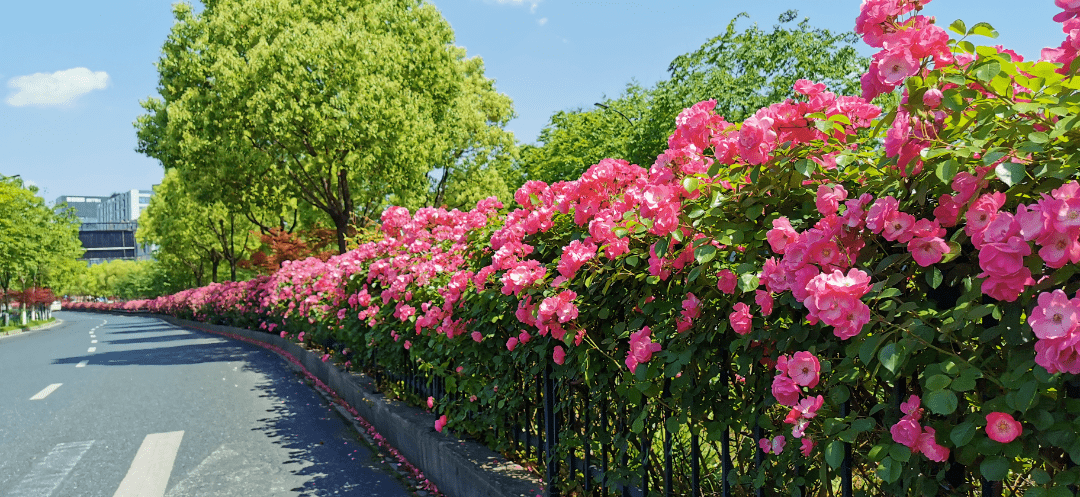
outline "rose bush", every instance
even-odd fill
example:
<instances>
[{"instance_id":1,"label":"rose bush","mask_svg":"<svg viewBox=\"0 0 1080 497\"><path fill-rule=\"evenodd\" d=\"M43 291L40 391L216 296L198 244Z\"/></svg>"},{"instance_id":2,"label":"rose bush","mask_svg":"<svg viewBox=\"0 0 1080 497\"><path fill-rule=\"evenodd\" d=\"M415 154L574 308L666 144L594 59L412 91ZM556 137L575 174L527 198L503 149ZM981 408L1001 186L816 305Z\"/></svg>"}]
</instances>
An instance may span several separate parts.
<instances>
[{"instance_id":1,"label":"rose bush","mask_svg":"<svg viewBox=\"0 0 1080 497\"><path fill-rule=\"evenodd\" d=\"M509 445L488 429L532 413L523 390L548 367L563 388L559 406L576 414L566 418L556 461L609 447L639 455L608 474L609 482L639 485L660 462L663 434L673 434L677 448L699 440L713 470L730 460L729 485L820 494L835 491L848 447L858 487L870 495L960 493L999 486L1024 495L1058 495L1080 482L1080 294L1080 154L1080 80L1076 76L1078 6L1058 0L1066 40L1031 62L1000 46L976 46L969 37L997 35L988 24L948 26L958 39L920 12L927 0L866 0L855 28L878 52L863 78L863 96L840 96L809 80L796 83L793 98L760 110L742 123L727 123L706 100L680 113L667 150L647 168L608 158L575 180L550 184L530 180L514 195L518 207L507 213L491 198L470 211L387 209L377 237L338 257L288 263L275 275L247 282L212 285L146 303L149 310L252 326L326 346L341 362L432 372L450 393L432 402L442 427L472 432L504 448ZM606 402L622 411L620 425L596 432L580 421ZM903 94L898 108L881 109L868 100L891 90ZM721 488L721 471L710 471L704 485ZM797 438L800 450L783 450Z\"/></svg>"}]
</instances>

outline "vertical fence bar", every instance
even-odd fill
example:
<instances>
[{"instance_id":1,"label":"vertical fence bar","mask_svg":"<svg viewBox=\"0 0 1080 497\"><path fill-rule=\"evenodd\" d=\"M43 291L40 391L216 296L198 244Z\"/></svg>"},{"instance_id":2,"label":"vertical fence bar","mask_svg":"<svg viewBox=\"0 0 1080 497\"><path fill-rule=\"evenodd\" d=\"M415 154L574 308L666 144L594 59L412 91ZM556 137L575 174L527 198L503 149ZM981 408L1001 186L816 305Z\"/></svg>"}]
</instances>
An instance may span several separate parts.
<instances>
[{"instance_id":1,"label":"vertical fence bar","mask_svg":"<svg viewBox=\"0 0 1080 497\"><path fill-rule=\"evenodd\" d=\"M535 377L537 403L535 416L532 418L535 420L534 431L536 435L536 449L538 465L544 464L543 451L544 446L543 431L543 403L544 401L542 377L539 375ZM539 470L539 465L537 469Z\"/></svg>"},{"instance_id":2,"label":"vertical fence bar","mask_svg":"<svg viewBox=\"0 0 1080 497\"><path fill-rule=\"evenodd\" d=\"M692 497L702 497L701 487L700 462L701 457L698 432L691 427L691 435L690 439L691 447L691 493Z\"/></svg>"},{"instance_id":3,"label":"vertical fence bar","mask_svg":"<svg viewBox=\"0 0 1080 497\"><path fill-rule=\"evenodd\" d=\"M576 432L576 419L573 407L576 403L576 397L571 386L564 385L565 393L565 397L567 400L564 418L567 427ZM568 450L568 472L570 481L576 481L577 463L576 450Z\"/></svg>"},{"instance_id":4,"label":"vertical fence bar","mask_svg":"<svg viewBox=\"0 0 1080 497\"><path fill-rule=\"evenodd\" d=\"M623 444L621 456L621 467L625 469L629 468L629 457L630 437L628 436L629 426L627 407L624 402L621 406L619 420L619 432L623 439ZM621 490L622 497L630 497L629 477L620 482Z\"/></svg>"},{"instance_id":5,"label":"vertical fence bar","mask_svg":"<svg viewBox=\"0 0 1080 497\"><path fill-rule=\"evenodd\" d=\"M729 420L735 417L729 401L729 392L733 387L730 365L730 358L726 347L722 351L721 358L722 374L721 383L723 387L720 392L720 408L727 412L718 413L714 410L714 419L725 419ZM730 451L731 433L730 423L724 427L724 432L721 438L721 476L722 480L721 491L723 497L731 497L730 474L733 468ZM728 412L733 415L727 416Z\"/></svg>"},{"instance_id":6,"label":"vertical fence bar","mask_svg":"<svg viewBox=\"0 0 1080 497\"><path fill-rule=\"evenodd\" d=\"M841 465L841 481L842 497L853 497L852 457L850 444L844 442L844 458ZM847 417L849 408L848 403L847 400L840 405L839 413L841 417Z\"/></svg>"},{"instance_id":7,"label":"vertical fence bar","mask_svg":"<svg viewBox=\"0 0 1080 497\"><path fill-rule=\"evenodd\" d=\"M552 368L550 363L545 366L543 388L545 424L544 422L545 436L546 462L546 472L547 496L552 497L557 496L558 461L555 455L558 442L558 432L554 380L552 376Z\"/></svg>"},{"instance_id":8,"label":"vertical fence bar","mask_svg":"<svg viewBox=\"0 0 1080 497\"><path fill-rule=\"evenodd\" d=\"M609 456L611 443L611 434L608 425L608 415L607 408L608 404L605 400L600 401L601 431L604 435L603 440L601 440L602 465L601 486L601 493L607 493L607 488L609 465Z\"/></svg>"},{"instance_id":9,"label":"vertical fence bar","mask_svg":"<svg viewBox=\"0 0 1080 497\"><path fill-rule=\"evenodd\" d=\"M649 478L650 469L649 464L649 454L651 446L651 440L648 427L649 423L648 408L647 402L643 401L642 409L645 421L643 427L640 439L640 450L642 463L641 473L642 483L641 487L644 495L650 495Z\"/></svg>"},{"instance_id":10,"label":"vertical fence bar","mask_svg":"<svg viewBox=\"0 0 1080 497\"><path fill-rule=\"evenodd\" d=\"M584 395L584 424L583 428L584 462L584 490L587 495L592 490L591 451L592 434L591 415L591 391L586 389Z\"/></svg>"},{"instance_id":11,"label":"vertical fence bar","mask_svg":"<svg viewBox=\"0 0 1080 497\"><path fill-rule=\"evenodd\" d=\"M752 439L754 454L754 469L757 471L761 471L763 466L763 458L764 454L757 442L762 438L762 431L756 418L752 432L753 440ZM763 489L759 487L755 489L755 497L763 497Z\"/></svg>"},{"instance_id":12,"label":"vertical fence bar","mask_svg":"<svg viewBox=\"0 0 1080 497\"><path fill-rule=\"evenodd\" d=\"M668 421L671 417L671 411L661 406L662 412L661 422L664 435L663 447L664 455L664 493L666 497L670 497L673 492L673 472L672 449L672 434L668 427ZM673 405L670 398L670 379L665 380L664 390L662 396L669 401L668 404Z\"/></svg>"},{"instance_id":13,"label":"vertical fence bar","mask_svg":"<svg viewBox=\"0 0 1080 497\"><path fill-rule=\"evenodd\" d=\"M1076 399L1080 398L1080 380L1076 379L1072 379L1065 382L1065 392L1067 398ZM1080 495L1080 486L1074 484L1068 487L1073 495ZM1075 466L1071 457L1066 459L1066 465L1069 469Z\"/></svg>"}]
</instances>

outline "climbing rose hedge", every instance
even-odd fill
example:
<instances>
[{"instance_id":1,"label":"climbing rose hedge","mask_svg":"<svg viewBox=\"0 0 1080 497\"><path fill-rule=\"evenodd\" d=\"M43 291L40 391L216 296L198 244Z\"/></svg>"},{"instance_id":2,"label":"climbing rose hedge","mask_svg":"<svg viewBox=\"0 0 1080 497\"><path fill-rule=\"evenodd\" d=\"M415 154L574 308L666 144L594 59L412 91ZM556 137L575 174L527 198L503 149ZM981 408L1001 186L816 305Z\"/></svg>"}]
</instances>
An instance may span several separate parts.
<instances>
[{"instance_id":1,"label":"climbing rose hedge","mask_svg":"<svg viewBox=\"0 0 1080 497\"><path fill-rule=\"evenodd\" d=\"M346 366L373 360L388 367L418 367L444 377L451 396L429 404L444 426L480 434L525 405L519 381L551 365L558 380L601 392L631 409L627 430L611 442L626 445L670 417L707 441L729 440L735 467L732 485L832 492L848 443L853 450L857 485L867 494L964 493L992 481L1030 496L1066 494L1080 479L1080 276L1080 209L1077 52L1080 47L1080 2L1056 0L1066 39L1032 62L1001 46L978 46L973 42L997 35L989 25L954 22L947 30L920 12L927 1L866 0L856 21L856 32L878 51L862 80L863 96L841 96L805 79L795 85L792 98L760 110L740 124L727 122L707 100L681 112L667 151L646 167L606 158L574 181L524 184L510 212L492 198L467 211L386 209L378 238L324 263L314 259L288 263L277 274L247 282L216 284L133 306L200 319L243 323L327 347ZM898 108L881 109L868 100L893 90L902 94ZM563 453L581 452L583 442L567 431ZM611 478L630 478L626 467Z\"/></svg>"}]
</instances>

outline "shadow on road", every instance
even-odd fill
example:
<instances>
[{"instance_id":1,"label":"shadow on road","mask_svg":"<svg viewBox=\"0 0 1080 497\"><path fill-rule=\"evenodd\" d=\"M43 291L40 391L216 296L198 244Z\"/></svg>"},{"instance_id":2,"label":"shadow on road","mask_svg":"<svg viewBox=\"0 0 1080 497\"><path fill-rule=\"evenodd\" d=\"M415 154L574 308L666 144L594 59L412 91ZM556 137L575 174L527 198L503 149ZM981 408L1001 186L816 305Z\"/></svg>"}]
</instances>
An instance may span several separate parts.
<instances>
[{"instance_id":1,"label":"shadow on road","mask_svg":"<svg viewBox=\"0 0 1080 497\"><path fill-rule=\"evenodd\" d=\"M74 364L88 360L88 366L160 366L224 362L242 362L244 371L257 373L262 379L252 389L261 397L270 401L272 407L254 430L263 432L272 442L289 451L290 460L284 462L292 474L303 476L307 480L304 486L290 490L300 496L357 495L402 496L410 495L399 481L382 468L368 446L357 439L355 433L312 387L273 353L250 344L231 340L200 331L181 329L162 323L158 325L110 325L101 331L104 335L126 333L159 333L137 338L104 341L111 345L146 345L142 347L118 351L107 351L57 359L53 364Z\"/></svg>"}]
</instances>

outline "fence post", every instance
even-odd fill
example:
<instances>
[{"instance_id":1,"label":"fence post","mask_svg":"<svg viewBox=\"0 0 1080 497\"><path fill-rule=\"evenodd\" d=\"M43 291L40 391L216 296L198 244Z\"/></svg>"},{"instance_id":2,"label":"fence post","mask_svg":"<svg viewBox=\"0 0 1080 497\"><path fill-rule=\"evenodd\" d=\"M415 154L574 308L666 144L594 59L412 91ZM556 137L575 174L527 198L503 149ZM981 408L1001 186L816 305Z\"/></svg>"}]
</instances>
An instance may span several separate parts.
<instances>
[{"instance_id":1,"label":"fence post","mask_svg":"<svg viewBox=\"0 0 1080 497\"><path fill-rule=\"evenodd\" d=\"M558 432L556 406L554 396L555 392L554 380L552 376L552 367L549 362L545 367L543 381L544 420L545 438L546 480L546 496L551 497L558 496L556 481L558 474L558 461L555 455L555 448L558 444Z\"/></svg>"},{"instance_id":2,"label":"fence post","mask_svg":"<svg viewBox=\"0 0 1080 497\"><path fill-rule=\"evenodd\" d=\"M853 497L853 481L852 468L853 464L851 451L851 447L849 443L844 443L844 458L841 467L841 481L842 497ZM839 413L842 418L848 416L848 402L846 400L841 404Z\"/></svg>"}]
</instances>

